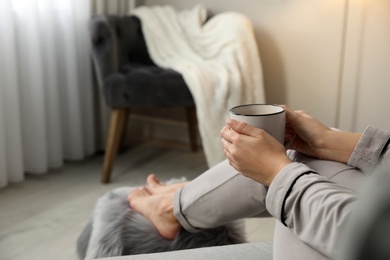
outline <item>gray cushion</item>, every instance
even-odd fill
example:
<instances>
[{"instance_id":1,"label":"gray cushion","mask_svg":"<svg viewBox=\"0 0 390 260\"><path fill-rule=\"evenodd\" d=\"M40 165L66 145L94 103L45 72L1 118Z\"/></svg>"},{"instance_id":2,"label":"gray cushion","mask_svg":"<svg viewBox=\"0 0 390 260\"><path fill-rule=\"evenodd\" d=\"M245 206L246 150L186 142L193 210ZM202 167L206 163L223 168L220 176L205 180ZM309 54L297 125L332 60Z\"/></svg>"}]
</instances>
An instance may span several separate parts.
<instances>
[{"instance_id":1,"label":"gray cushion","mask_svg":"<svg viewBox=\"0 0 390 260\"><path fill-rule=\"evenodd\" d=\"M116 108L121 108L131 106L158 106L162 107L183 106L190 106L194 105L193 98L182 77L180 74L172 70L167 70L152 66L134 66L125 72L110 74L104 81L104 93L108 106Z\"/></svg>"},{"instance_id":2,"label":"gray cushion","mask_svg":"<svg viewBox=\"0 0 390 260\"><path fill-rule=\"evenodd\" d=\"M230 223L214 228L202 230L197 233L190 233L182 228L174 240L168 240L160 236L152 223L132 209L127 200L128 195L132 188L130 187L122 187L109 192L99 199L94 209L93 214L78 238L77 247L79 258L83 259L87 256L96 258L101 257L142 254L180 250L195 248L228 245L242 243L246 241L244 235L244 229L242 223Z\"/></svg>"}]
</instances>

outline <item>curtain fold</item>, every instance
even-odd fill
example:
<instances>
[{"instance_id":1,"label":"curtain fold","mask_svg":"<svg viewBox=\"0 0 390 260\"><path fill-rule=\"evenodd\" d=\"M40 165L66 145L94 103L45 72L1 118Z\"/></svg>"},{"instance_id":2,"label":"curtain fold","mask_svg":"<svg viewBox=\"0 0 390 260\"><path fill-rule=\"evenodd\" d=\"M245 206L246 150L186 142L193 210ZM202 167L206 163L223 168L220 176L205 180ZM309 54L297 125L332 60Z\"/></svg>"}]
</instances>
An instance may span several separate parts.
<instances>
[{"instance_id":1,"label":"curtain fold","mask_svg":"<svg viewBox=\"0 0 390 260\"><path fill-rule=\"evenodd\" d=\"M93 13L98 14L106 14L125 15L127 14L137 5L137 1L135 0L92 0L92 7Z\"/></svg>"},{"instance_id":2,"label":"curtain fold","mask_svg":"<svg viewBox=\"0 0 390 260\"><path fill-rule=\"evenodd\" d=\"M58 1L46 0L0 0L0 152L0 187L4 187L11 182L23 181L25 172L37 174L45 173L52 168L61 167L65 160L80 160L95 152L95 128L90 56L87 23L91 14L89 1L65 0Z\"/></svg>"},{"instance_id":3,"label":"curtain fold","mask_svg":"<svg viewBox=\"0 0 390 260\"><path fill-rule=\"evenodd\" d=\"M17 69L16 48L15 26L13 21L12 6L11 1L0 1L0 46L2 46L0 49L0 187L4 187L9 182L15 182L22 181L24 177L22 142L20 103L19 94L19 85Z\"/></svg>"}]
</instances>

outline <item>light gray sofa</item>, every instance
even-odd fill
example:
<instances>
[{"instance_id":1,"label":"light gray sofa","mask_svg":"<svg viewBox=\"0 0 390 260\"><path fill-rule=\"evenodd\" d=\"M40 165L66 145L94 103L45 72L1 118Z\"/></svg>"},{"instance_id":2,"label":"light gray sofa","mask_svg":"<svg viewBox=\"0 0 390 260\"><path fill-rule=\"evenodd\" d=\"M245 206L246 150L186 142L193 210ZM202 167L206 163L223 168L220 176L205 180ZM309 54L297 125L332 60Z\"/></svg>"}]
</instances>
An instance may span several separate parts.
<instances>
[{"instance_id":1,"label":"light gray sofa","mask_svg":"<svg viewBox=\"0 0 390 260\"><path fill-rule=\"evenodd\" d=\"M271 240L266 242L248 243L215 247L210 247L194 249L174 251L170 252L127 256L104 258L100 258L107 260L173 260L177 259L184 260L203 260L207 259L218 260L240 259L251 260L272 260L272 244Z\"/></svg>"}]
</instances>

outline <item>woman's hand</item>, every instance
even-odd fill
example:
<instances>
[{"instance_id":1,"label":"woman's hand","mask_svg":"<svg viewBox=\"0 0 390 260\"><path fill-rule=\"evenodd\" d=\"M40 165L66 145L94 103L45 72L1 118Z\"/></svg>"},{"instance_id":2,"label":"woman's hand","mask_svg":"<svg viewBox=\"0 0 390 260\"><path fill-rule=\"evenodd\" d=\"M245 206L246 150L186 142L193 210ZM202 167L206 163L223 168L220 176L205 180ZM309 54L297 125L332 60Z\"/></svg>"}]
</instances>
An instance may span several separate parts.
<instances>
[{"instance_id":1,"label":"woman's hand","mask_svg":"<svg viewBox=\"0 0 390 260\"><path fill-rule=\"evenodd\" d=\"M267 186L269 186L279 171L292 161L287 157L285 147L274 138L263 130L251 126L245 123L236 121L228 118L227 125L221 130L222 142L224 153L230 164L233 167L243 175Z\"/></svg>"},{"instance_id":2,"label":"woman's hand","mask_svg":"<svg viewBox=\"0 0 390 260\"><path fill-rule=\"evenodd\" d=\"M285 141L286 143L291 142L289 148L295 150L312 157L319 158L323 158L325 137L332 132L332 130L302 110L293 111L286 106L283 106L286 112L286 126Z\"/></svg>"},{"instance_id":3,"label":"woman's hand","mask_svg":"<svg viewBox=\"0 0 390 260\"><path fill-rule=\"evenodd\" d=\"M296 111L291 110L287 106L283 106L286 111L286 135L285 139L286 143L291 142L290 147L289 148L307 155L313 157L325 160L331 160L346 163L348 160L361 136L361 133L355 133L335 131L325 125L302 110Z\"/></svg>"}]
</instances>

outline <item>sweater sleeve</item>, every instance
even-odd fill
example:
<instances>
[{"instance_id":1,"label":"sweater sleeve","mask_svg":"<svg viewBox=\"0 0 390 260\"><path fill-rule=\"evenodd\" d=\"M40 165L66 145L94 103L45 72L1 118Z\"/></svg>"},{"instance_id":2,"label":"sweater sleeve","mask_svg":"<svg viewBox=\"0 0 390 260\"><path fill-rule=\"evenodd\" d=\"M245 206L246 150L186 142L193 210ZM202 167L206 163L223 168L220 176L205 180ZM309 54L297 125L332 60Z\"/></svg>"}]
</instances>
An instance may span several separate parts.
<instances>
[{"instance_id":1,"label":"sweater sleeve","mask_svg":"<svg viewBox=\"0 0 390 260\"><path fill-rule=\"evenodd\" d=\"M390 150L389 148L390 132L382 129L377 128L373 126L368 126L364 132L356 147L348 161L348 165L361 169L365 174L370 174L375 166L384 162L386 163L390 163Z\"/></svg>"}]
</instances>

